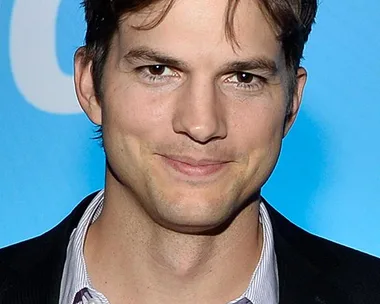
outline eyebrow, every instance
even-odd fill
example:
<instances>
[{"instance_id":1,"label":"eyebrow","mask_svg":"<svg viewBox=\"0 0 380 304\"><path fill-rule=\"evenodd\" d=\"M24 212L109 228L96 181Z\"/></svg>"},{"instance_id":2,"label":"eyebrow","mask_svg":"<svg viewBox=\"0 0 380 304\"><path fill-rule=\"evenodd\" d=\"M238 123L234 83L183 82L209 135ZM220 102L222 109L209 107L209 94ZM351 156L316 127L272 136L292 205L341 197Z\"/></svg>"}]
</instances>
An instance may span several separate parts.
<instances>
[{"instance_id":1,"label":"eyebrow","mask_svg":"<svg viewBox=\"0 0 380 304\"><path fill-rule=\"evenodd\" d=\"M161 52L156 50L145 47L139 47L130 50L123 57L124 60L130 63L133 63L137 61L145 60L153 62L164 65L176 67L184 69L189 69L188 65L183 61ZM278 73L278 69L277 65L275 61L266 57L254 57L247 60L237 61L228 62L223 65L221 70L226 72L237 71L246 71L259 70L267 73L272 76Z\"/></svg>"},{"instance_id":2,"label":"eyebrow","mask_svg":"<svg viewBox=\"0 0 380 304\"><path fill-rule=\"evenodd\" d=\"M278 70L278 69L277 65L275 61L266 57L255 57L250 59L241 61L235 61L227 62L227 63L223 65L222 70L225 71L247 71L258 70L267 73L272 76L277 74Z\"/></svg>"},{"instance_id":3,"label":"eyebrow","mask_svg":"<svg viewBox=\"0 0 380 304\"><path fill-rule=\"evenodd\" d=\"M145 60L150 61L164 65L166 65L185 69L189 66L184 62L180 60L163 53L159 51L144 47L140 47L133 49L129 50L128 53L123 56L124 60L130 63L134 63L136 61Z\"/></svg>"}]
</instances>

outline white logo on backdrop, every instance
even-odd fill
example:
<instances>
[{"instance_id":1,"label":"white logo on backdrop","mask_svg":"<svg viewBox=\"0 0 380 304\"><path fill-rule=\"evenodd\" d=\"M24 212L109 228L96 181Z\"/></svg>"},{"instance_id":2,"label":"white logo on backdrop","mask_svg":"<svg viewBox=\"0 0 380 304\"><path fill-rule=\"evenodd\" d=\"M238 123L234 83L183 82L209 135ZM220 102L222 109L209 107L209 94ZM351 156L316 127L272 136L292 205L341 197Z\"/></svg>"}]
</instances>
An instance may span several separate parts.
<instances>
[{"instance_id":1,"label":"white logo on backdrop","mask_svg":"<svg viewBox=\"0 0 380 304\"><path fill-rule=\"evenodd\" d=\"M10 42L10 50L11 66L15 81L20 91L28 102L39 109L51 113L72 114L82 112L76 98L73 83L73 78L63 73L58 65L55 46L56 44L56 21L59 7L61 0L15 0L11 19Z\"/></svg>"}]
</instances>

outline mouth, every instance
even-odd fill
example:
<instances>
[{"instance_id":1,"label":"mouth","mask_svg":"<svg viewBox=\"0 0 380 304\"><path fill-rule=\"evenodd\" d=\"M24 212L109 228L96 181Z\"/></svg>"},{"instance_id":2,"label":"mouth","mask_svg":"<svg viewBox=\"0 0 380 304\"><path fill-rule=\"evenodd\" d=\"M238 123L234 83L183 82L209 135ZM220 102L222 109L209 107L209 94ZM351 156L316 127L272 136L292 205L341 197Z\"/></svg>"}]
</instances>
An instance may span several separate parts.
<instances>
[{"instance_id":1,"label":"mouth","mask_svg":"<svg viewBox=\"0 0 380 304\"><path fill-rule=\"evenodd\" d=\"M162 158L165 164L179 173L185 175L189 177L205 177L213 175L221 171L227 166L230 161L210 159L208 158L196 158L185 156L164 155L160 155Z\"/></svg>"}]
</instances>

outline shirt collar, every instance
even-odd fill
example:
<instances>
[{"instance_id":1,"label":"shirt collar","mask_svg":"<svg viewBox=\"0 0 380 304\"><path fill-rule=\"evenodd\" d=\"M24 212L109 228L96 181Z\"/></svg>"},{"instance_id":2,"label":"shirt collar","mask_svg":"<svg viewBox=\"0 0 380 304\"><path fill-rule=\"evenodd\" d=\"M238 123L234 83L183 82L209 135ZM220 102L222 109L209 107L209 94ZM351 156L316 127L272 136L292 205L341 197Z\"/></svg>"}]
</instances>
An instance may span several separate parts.
<instances>
[{"instance_id":1,"label":"shirt collar","mask_svg":"<svg viewBox=\"0 0 380 304\"><path fill-rule=\"evenodd\" d=\"M276 257L274 247L273 230L268 212L263 202L260 202L260 221L263 227L263 247L258 264L252 276L248 287L242 297L248 298L253 304L264 303L279 303L279 287Z\"/></svg>"},{"instance_id":2,"label":"shirt collar","mask_svg":"<svg viewBox=\"0 0 380 304\"><path fill-rule=\"evenodd\" d=\"M67 249L67 253L61 282L60 297L59 304L72 304L77 293L83 290L88 290L90 294L97 291L92 286L91 281L88 275L83 251L85 237L89 227L100 215L103 209L104 190L102 190L95 196L85 211L78 224L77 228L73 230ZM109 303L108 302L100 302L102 303Z\"/></svg>"}]
</instances>

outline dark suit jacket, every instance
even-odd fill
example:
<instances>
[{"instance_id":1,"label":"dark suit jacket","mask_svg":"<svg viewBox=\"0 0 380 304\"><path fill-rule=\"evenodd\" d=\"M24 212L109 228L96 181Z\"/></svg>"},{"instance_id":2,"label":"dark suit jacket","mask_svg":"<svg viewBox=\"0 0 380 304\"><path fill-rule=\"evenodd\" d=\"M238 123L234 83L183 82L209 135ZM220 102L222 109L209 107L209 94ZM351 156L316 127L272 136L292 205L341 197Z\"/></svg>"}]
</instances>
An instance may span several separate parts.
<instances>
[{"instance_id":1,"label":"dark suit jacket","mask_svg":"<svg viewBox=\"0 0 380 304\"><path fill-rule=\"evenodd\" d=\"M280 304L380 304L380 259L359 252L312 235L297 227L267 205L273 226L275 247L278 266L280 289ZM73 210L71 214L52 230L38 237L0 250L0 304L53 304L58 303L61 278L66 255L66 250L72 230L76 227L86 208L94 196L94 194L85 199Z\"/></svg>"}]
</instances>

